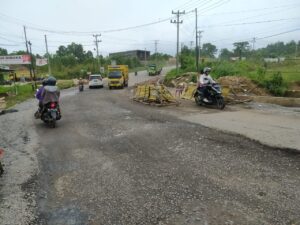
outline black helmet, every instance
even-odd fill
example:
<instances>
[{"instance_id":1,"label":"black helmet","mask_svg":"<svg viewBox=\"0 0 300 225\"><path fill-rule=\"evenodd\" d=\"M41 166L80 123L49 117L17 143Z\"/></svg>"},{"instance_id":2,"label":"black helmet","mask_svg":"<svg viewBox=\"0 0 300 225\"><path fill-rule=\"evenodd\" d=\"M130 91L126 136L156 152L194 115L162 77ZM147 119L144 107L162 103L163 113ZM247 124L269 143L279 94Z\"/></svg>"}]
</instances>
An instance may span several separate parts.
<instances>
[{"instance_id":1,"label":"black helmet","mask_svg":"<svg viewBox=\"0 0 300 225\"><path fill-rule=\"evenodd\" d=\"M42 81L42 85L45 86L47 85L47 79L43 79Z\"/></svg>"},{"instance_id":2,"label":"black helmet","mask_svg":"<svg viewBox=\"0 0 300 225\"><path fill-rule=\"evenodd\" d=\"M55 86L56 84L56 78L52 76L49 76L47 80L47 85L51 86Z\"/></svg>"}]
</instances>

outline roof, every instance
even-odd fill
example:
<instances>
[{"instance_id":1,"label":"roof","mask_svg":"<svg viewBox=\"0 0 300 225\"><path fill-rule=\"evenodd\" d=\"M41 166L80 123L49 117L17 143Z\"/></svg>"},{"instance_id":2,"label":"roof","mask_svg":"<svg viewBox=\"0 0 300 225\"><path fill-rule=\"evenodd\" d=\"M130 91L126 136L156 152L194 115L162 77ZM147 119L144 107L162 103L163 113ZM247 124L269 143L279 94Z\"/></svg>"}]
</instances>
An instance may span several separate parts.
<instances>
[{"instance_id":1,"label":"roof","mask_svg":"<svg viewBox=\"0 0 300 225\"><path fill-rule=\"evenodd\" d=\"M11 69L7 66L1 66L0 64L0 72L12 72L16 70Z\"/></svg>"}]
</instances>

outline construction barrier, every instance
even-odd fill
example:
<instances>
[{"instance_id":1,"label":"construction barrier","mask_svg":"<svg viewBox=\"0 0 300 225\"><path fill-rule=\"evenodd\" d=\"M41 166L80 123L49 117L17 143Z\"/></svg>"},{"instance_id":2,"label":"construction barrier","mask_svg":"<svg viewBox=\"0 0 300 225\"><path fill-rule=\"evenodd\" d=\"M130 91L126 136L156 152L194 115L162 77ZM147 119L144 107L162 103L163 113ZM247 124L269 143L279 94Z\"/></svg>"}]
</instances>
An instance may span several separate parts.
<instances>
[{"instance_id":1,"label":"construction barrier","mask_svg":"<svg viewBox=\"0 0 300 225\"><path fill-rule=\"evenodd\" d=\"M180 97L183 99L188 99L188 100L192 99L197 88L197 84L189 84L185 89L183 95Z\"/></svg>"},{"instance_id":2,"label":"construction barrier","mask_svg":"<svg viewBox=\"0 0 300 225\"><path fill-rule=\"evenodd\" d=\"M159 106L169 105L176 104L174 105L179 105L179 103L164 85L150 84L144 84L142 85L137 85L135 89L134 94L133 100L146 104L151 104Z\"/></svg>"}]
</instances>

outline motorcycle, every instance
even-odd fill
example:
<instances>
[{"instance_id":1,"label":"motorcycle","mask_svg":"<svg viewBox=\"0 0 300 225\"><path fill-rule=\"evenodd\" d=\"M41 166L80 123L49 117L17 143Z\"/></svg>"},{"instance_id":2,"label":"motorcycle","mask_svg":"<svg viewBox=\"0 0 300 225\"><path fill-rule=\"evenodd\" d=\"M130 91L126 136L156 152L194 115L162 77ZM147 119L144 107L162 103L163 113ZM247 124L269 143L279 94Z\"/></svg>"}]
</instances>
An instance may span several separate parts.
<instances>
[{"instance_id":1,"label":"motorcycle","mask_svg":"<svg viewBox=\"0 0 300 225\"><path fill-rule=\"evenodd\" d=\"M197 88L194 94L195 101L197 105L216 105L218 109L222 110L223 109L225 108L225 102L221 92L221 87L219 84L215 83L214 84L210 84L206 86L207 89L209 94L207 98L208 100L209 101L204 101L203 90L202 92L201 88Z\"/></svg>"},{"instance_id":2,"label":"motorcycle","mask_svg":"<svg viewBox=\"0 0 300 225\"><path fill-rule=\"evenodd\" d=\"M43 121L51 127L54 128L56 127L56 121L61 119L61 114L59 106L60 105L56 102L50 102L43 106L43 110L42 108L40 113L39 109L34 115L36 119L41 118L42 122Z\"/></svg>"},{"instance_id":3,"label":"motorcycle","mask_svg":"<svg viewBox=\"0 0 300 225\"><path fill-rule=\"evenodd\" d=\"M83 84L79 84L79 92L82 92L84 89L84 85Z\"/></svg>"}]
</instances>

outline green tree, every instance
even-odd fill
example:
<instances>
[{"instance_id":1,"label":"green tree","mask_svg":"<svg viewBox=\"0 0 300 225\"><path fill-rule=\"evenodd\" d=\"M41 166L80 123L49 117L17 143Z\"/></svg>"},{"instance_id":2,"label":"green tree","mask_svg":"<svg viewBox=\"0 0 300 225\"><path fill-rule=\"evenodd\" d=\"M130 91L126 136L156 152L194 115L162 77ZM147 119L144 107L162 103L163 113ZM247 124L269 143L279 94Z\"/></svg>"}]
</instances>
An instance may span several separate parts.
<instances>
[{"instance_id":1,"label":"green tree","mask_svg":"<svg viewBox=\"0 0 300 225\"><path fill-rule=\"evenodd\" d=\"M233 52L232 52L226 48L225 48L221 49L221 51L219 57L221 59L226 59L226 60L233 56Z\"/></svg>"},{"instance_id":2,"label":"green tree","mask_svg":"<svg viewBox=\"0 0 300 225\"><path fill-rule=\"evenodd\" d=\"M184 69L190 68L194 67L195 63L194 55L194 51L190 49L186 46L182 46L184 47L181 50L180 56L180 60L181 68Z\"/></svg>"},{"instance_id":3,"label":"green tree","mask_svg":"<svg viewBox=\"0 0 300 225\"><path fill-rule=\"evenodd\" d=\"M204 43L201 50L201 55L205 57L214 58L215 58L215 54L217 53L217 49L216 46L210 43Z\"/></svg>"},{"instance_id":4,"label":"green tree","mask_svg":"<svg viewBox=\"0 0 300 225\"><path fill-rule=\"evenodd\" d=\"M250 42L237 42L233 44L235 48L234 50L234 54L238 56L240 59L248 53L250 48L249 43Z\"/></svg>"},{"instance_id":5,"label":"green tree","mask_svg":"<svg viewBox=\"0 0 300 225\"><path fill-rule=\"evenodd\" d=\"M1 56L6 55L8 54L7 50L3 48L0 48L0 54Z\"/></svg>"}]
</instances>

